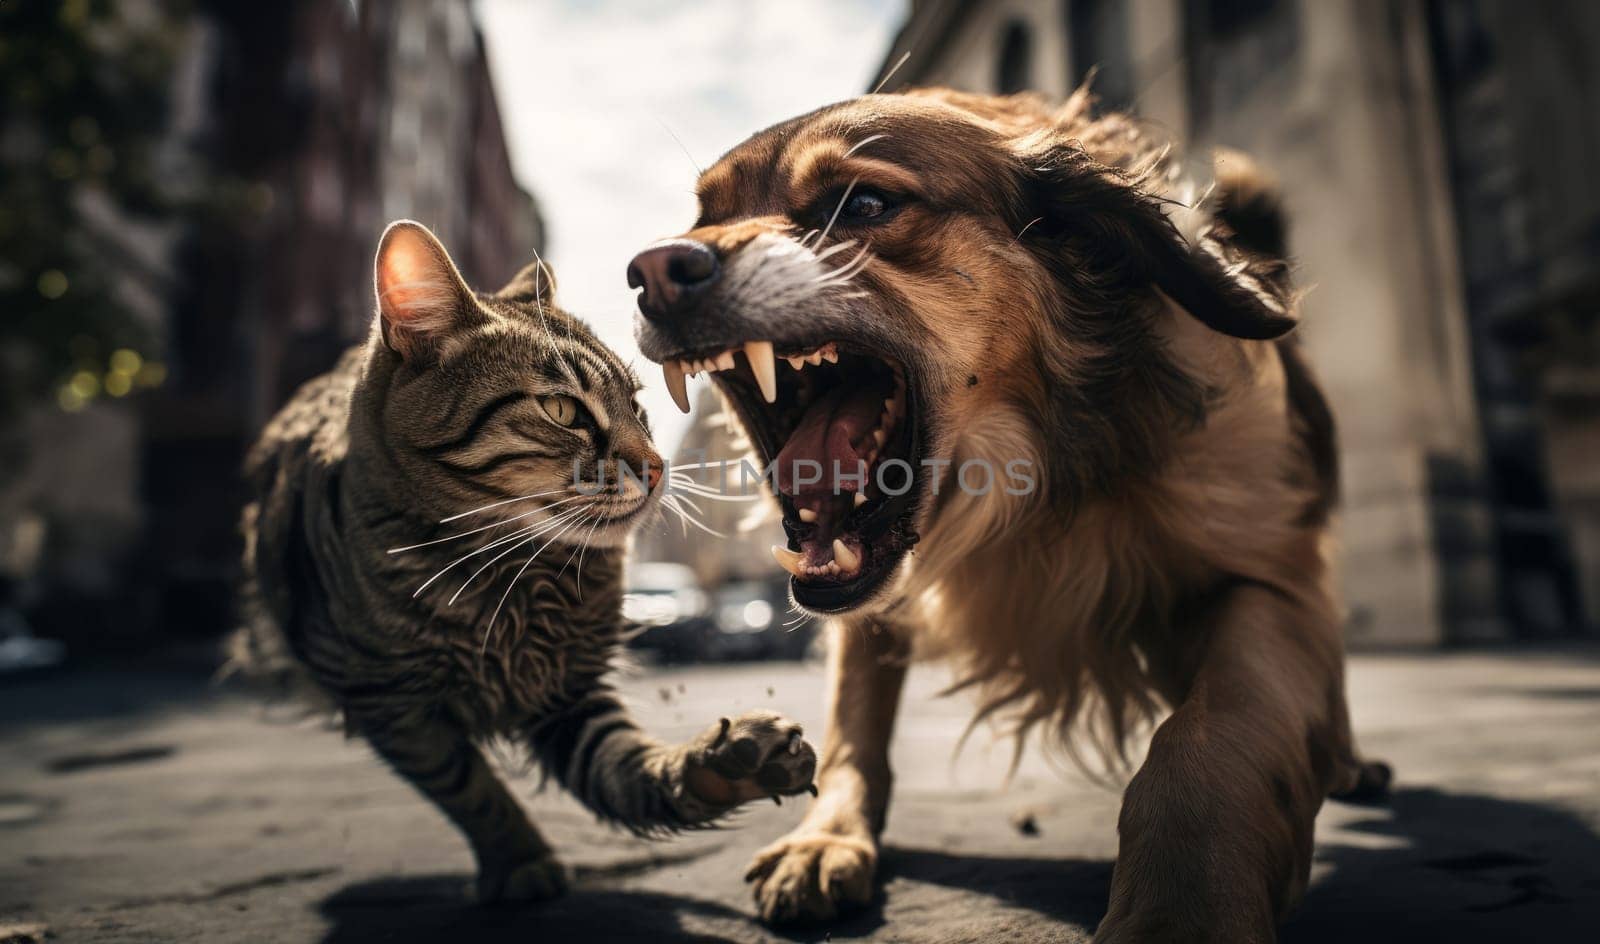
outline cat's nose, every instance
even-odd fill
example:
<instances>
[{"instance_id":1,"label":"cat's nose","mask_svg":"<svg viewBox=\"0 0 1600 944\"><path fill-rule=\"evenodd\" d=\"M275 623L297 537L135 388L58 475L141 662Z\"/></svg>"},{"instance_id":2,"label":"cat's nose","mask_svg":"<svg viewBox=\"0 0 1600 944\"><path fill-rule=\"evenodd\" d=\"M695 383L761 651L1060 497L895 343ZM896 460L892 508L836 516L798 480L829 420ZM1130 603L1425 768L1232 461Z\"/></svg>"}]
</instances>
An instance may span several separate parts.
<instances>
[{"instance_id":1,"label":"cat's nose","mask_svg":"<svg viewBox=\"0 0 1600 944\"><path fill-rule=\"evenodd\" d=\"M629 287L642 289L638 301L641 313L650 320L663 320L680 313L715 283L721 270L716 254L709 246L694 240L679 238L657 242L636 255L628 266L627 274Z\"/></svg>"}]
</instances>

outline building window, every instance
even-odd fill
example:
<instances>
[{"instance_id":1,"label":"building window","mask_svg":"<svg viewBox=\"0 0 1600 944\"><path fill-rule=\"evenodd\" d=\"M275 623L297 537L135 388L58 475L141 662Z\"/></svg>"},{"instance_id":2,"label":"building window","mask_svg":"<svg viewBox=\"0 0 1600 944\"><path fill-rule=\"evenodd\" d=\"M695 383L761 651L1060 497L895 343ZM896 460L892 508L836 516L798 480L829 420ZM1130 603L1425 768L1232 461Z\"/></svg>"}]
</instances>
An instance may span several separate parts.
<instances>
[{"instance_id":1,"label":"building window","mask_svg":"<svg viewBox=\"0 0 1600 944\"><path fill-rule=\"evenodd\" d=\"M1106 109L1127 109L1133 104L1134 92L1129 36L1128 5L1124 0L1072 0L1064 7L1068 18L1067 33L1070 43L1069 86L1076 87L1082 84L1094 69L1093 91Z\"/></svg>"},{"instance_id":2,"label":"building window","mask_svg":"<svg viewBox=\"0 0 1600 944\"><path fill-rule=\"evenodd\" d=\"M1001 42L997 73L997 86L1000 93L1009 94L1025 90L1032 86L1033 37L1030 27L1022 20L1011 20L1006 25Z\"/></svg>"}]
</instances>

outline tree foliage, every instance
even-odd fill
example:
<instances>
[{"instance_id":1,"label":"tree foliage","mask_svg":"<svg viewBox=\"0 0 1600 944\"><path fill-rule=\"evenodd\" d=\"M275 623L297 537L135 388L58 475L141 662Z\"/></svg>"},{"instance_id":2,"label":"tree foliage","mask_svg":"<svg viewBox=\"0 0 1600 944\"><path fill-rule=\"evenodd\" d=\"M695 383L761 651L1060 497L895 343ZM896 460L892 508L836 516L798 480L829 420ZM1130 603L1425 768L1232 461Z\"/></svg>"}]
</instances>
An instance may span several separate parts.
<instances>
[{"instance_id":1,"label":"tree foliage","mask_svg":"<svg viewBox=\"0 0 1600 944\"><path fill-rule=\"evenodd\" d=\"M101 394L119 395L138 385L160 383L160 368L150 362L153 328L140 322L117 281L129 277L128 228L113 233L120 221L161 219L173 209L157 166L167 117L174 54L181 36L181 10L159 1L114 4L108 0L0 0L0 289L0 417L11 416L28 403L51 397L70 410Z\"/></svg>"}]
</instances>

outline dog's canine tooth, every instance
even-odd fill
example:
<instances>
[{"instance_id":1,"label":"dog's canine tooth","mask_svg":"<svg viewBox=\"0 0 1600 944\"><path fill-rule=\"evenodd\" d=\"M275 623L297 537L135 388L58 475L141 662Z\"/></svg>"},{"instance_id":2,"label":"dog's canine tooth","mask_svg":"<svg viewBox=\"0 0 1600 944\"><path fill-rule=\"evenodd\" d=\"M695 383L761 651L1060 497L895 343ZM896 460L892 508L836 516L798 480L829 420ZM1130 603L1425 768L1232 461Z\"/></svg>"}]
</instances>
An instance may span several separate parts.
<instances>
[{"instance_id":1,"label":"dog's canine tooth","mask_svg":"<svg viewBox=\"0 0 1600 944\"><path fill-rule=\"evenodd\" d=\"M868 500L862 491L857 491L854 495L853 504L854 502L854 507L858 508L865 504Z\"/></svg>"},{"instance_id":2,"label":"dog's canine tooth","mask_svg":"<svg viewBox=\"0 0 1600 944\"><path fill-rule=\"evenodd\" d=\"M772 341L749 341L744 344L744 350L764 399L768 404L776 402L777 390L774 355Z\"/></svg>"},{"instance_id":3,"label":"dog's canine tooth","mask_svg":"<svg viewBox=\"0 0 1600 944\"><path fill-rule=\"evenodd\" d=\"M859 556L850 550L841 539L835 538L832 545L834 560L844 572L852 572L858 569L860 562Z\"/></svg>"},{"instance_id":4,"label":"dog's canine tooth","mask_svg":"<svg viewBox=\"0 0 1600 944\"><path fill-rule=\"evenodd\" d=\"M802 522L811 523L818 520L818 514L815 510L808 508L800 508L797 513L799 518Z\"/></svg>"},{"instance_id":5,"label":"dog's canine tooth","mask_svg":"<svg viewBox=\"0 0 1600 944\"><path fill-rule=\"evenodd\" d=\"M686 370L682 362L678 361L667 361L662 364L664 379L669 392L675 404L683 414L687 414L691 411L687 393L685 376Z\"/></svg>"},{"instance_id":6,"label":"dog's canine tooth","mask_svg":"<svg viewBox=\"0 0 1600 944\"><path fill-rule=\"evenodd\" d=\"M734 353L731 349L723 352L716 358L716 368L719 370L726 370L733 369L735 365L734 357Z\"/></svg>"},{"instance_id":7,"label":"dog's canine tooth","mask_svg":"<svg viewBox=\"0 0 1600 944\"><path fill-rule=\"evenodd\" d=\"M805 574L806 570L801 563L801 554L780 545L773 545L771 551L777 563L793 576L799 577Z\"/></svg>"},{"instance_id":8,"label":"dog's canine tooth","mask_svg":"<svg viewBox=\"0 0 1600 944\"><path fill-rule=\"evenodd\" d=\"M878 428L873 431L873 436L878 447L881 448L886 443L887 435L883 428Z\"/></svg>"}]
</instances>

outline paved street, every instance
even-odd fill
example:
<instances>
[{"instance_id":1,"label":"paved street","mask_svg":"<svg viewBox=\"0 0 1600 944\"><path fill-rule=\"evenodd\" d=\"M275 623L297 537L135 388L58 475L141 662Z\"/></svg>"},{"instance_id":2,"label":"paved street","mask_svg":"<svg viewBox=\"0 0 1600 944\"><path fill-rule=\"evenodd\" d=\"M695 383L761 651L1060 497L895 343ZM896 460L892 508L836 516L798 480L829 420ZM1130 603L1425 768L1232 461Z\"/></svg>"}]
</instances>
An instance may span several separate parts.
<instances>
[{"instance_id":1,"label":"paved street","mask_svg":"<svg viewBox=\"0 0 1600 944\"><path fill-rule=\"evenodd\" d=\"M951 754L969 713L966 701L934 697L947 677L929 666L914 671L895 752L899 789L886 838L884 895L878 907L832 926L779 936L755 923L741 878L749 854L797 821L805 802L750 807L733 830L704 832L667 842L636 841L603 827L553 787L537 794L534 774L516 781L536 820L578 875L574 892L563 901L537 908L477 910L461 897L471 869L468 851L441 819L357 745L322 726L264 718L254 703L189 674L151 670L69 674L0 683L0 927L43 924L58 941L518 941L860 939L891 941L1085 940L1102 912L1115 846L1117 795L1030 752L1008 787L1009 747L978 732L961 755ZM1591 940L1600 923L1600 650L1504 655L1364 656L1353 659L1350 682L1357 727L1367 751L1396 765L1399 791L1386 809L1327 805L1320 819L1315 885L1284 939L1290 942ZM759 706L783 709L819 731L821 667L810 663L638 671L626 687L647 726L666 737L685 737L719 715ZM1016 828L1029 815L1037 831Z\"/></svg>"}]
</instances>

